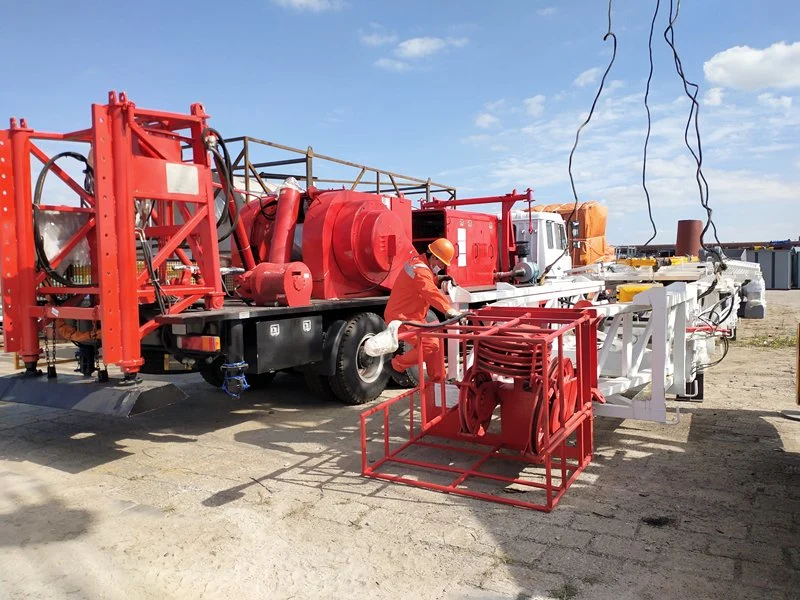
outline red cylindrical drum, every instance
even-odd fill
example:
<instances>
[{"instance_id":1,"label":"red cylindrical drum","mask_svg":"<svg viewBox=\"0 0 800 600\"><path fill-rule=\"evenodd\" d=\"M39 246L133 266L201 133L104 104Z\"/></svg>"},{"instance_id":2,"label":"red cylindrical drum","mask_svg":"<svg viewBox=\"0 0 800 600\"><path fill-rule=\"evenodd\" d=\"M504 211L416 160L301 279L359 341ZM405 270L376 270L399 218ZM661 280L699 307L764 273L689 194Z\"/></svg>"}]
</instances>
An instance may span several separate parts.
<instances>
[{"instance_id":1,"label":"red cylindrical drum","mask_svg":"<svg viewBox=\"0 0 800 600\"><path fill-rule=\"evenodd\" d=\"M242 277L239 292L243 297L249 298L258 305L306 306L310 305L312 290L312 279L311 272L303 262L293 262L286 264L261 263Z\"/></svg>"},{"instance_id":2,"label":"red cylindrical drum","mask_svg":"<svg viewBox=\"0 0 800 600\"><path fill-rule=\"evenodd\" d=\"M678 220L676 247L676 256L698 256L701 248L701 235L703 227L702 221L698 220Z\"/></svg>"}]
</instances>

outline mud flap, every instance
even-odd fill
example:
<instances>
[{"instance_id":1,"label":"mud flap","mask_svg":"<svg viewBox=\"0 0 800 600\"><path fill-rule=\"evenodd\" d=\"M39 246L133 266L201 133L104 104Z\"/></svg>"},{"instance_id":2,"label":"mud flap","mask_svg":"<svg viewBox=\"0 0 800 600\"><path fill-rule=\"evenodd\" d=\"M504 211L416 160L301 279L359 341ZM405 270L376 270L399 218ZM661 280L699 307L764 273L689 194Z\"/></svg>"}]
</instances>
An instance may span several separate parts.
<instances>
[{"instance_id":1,"label":"mud flap","mask_svg":"<svg viewBox=\"0 0 800 600\"><path fill-rule=\"evenodd\" d=\"M111 380L107 383L99 383L93 378L60 374L56 380L39 377L32 378L16 375L0 377L0 401L70 410L74 410L117 417L128 417L175 403L187 397L185 392L172 383L159 381L144 380L132 385L120 385L121 380Z\"/></svg>"}]
</instances>

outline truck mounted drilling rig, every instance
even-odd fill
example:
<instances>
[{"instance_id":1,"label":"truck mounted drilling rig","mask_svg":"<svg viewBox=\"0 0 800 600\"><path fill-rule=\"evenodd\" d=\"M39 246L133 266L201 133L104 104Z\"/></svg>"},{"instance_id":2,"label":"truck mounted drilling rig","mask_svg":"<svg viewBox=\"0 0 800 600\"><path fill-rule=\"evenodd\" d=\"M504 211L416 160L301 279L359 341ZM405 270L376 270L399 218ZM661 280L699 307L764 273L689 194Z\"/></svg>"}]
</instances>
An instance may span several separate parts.
<instances>
[{"instance_id":1,"label":"truck mounted drilling rig","mask_svg":"<svg viewBox=\"0 0 800 600\"><path fill-rule=\"evenodd\" d=\"M0 377L0 399L123 415L133 414L181 399L183 392L173 384L139 378L138 374L200 372L207 381L237 396L248 387L264 387L280 370L301 370L311 390L356 405L377 398L391 378L383 360L364 353L365 341L386 328L382 316L389 291L408 258L439 236L453 240L458 253L448 272L451 299L464 312L492 304L541 308L595 302L608 327L597 342L600 385L613 415L664 420L666 393L697 395L692 390L714 346L738 315L743 285L754 270L747 264L703 295L713 274L703 262L672 277L684 287L662 286L619 301L615 290L627 280L618 271L610 288L605 279L606 269L571 275L566 226L559 214L511 211L516 204L533 202L531 191L484 198L458 199L454 188L302 151L293 158L256 163L256 150L299 151L251 137L225 139L210 126L203 105L193 104L188 114L141 109L124 95L110 92L107 104L93 104L88 128L70 133L40 132L13 118L9 129L0 132L0 245L5 350L19 354L25 367L22 376ZM56 372L55 348L58 339L75 343L80 377ZM75 203L49 203L47 176L61 180L74 195ZM356 172L350 179L321 177L313 168L322 160ZM451 379L463 377L466 364L453 341L447 367ZM630 398L652 383L656 402L636 403ZM464 207L499 203L500 215L466 211ZM82 183L62 165L76 159L85 169ZM629 272L631 283L653 279L639 268ZM302 165L304 173L279 173L276 167ZM41 146L67 145L71 150L49 154ZM119 367L121 379L108 377L107 365ZM669 269L661 269L654 278L668 277ZM419 208L412 208L413 197L422 197Z\"/></svg>"}]
</instances>

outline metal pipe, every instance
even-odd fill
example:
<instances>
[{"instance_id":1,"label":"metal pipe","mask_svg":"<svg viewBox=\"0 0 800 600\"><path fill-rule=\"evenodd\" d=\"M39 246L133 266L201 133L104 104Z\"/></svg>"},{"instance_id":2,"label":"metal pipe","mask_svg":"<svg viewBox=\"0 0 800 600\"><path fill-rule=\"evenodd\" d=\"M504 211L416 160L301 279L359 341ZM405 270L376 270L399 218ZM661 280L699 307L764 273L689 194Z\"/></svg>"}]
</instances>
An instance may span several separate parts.
<instances>
[{"instance_id":1,"label":"metal pipe","mask_svg":"<svg viewBox=\"0 0 800 600\"><path fill-rule=\"evenodd\" d=\"M269 263L282 264L291 262L292 245L301 201L301 194L299 190L289 187L284 187L279 194L274 224L272 230L268 259Z\"/></svg>"}]
</instances>

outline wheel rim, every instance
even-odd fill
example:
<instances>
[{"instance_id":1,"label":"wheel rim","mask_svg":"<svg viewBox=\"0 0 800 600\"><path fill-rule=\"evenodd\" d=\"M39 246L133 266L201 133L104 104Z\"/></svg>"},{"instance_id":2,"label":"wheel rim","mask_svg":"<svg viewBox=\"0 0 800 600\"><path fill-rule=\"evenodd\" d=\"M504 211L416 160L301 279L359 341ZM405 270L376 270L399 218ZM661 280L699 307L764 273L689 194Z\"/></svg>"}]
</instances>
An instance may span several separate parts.
<instances>
[{"instance_id":1,"label":"wheel rim","mask_svg":"<svg viewBox=\"0 0 800 600\"><path fill-rule=\"evenodd\" d=\"M378 380L383 370L383 362L382 357L372 357L367 354L364 349L364 345L367 340L375 335L371 333L363 337L359 344L356 360L356 367L359 378L365 383L372 383Z\"/></svg>"}]
</instances>

